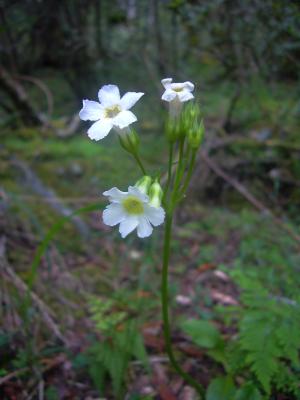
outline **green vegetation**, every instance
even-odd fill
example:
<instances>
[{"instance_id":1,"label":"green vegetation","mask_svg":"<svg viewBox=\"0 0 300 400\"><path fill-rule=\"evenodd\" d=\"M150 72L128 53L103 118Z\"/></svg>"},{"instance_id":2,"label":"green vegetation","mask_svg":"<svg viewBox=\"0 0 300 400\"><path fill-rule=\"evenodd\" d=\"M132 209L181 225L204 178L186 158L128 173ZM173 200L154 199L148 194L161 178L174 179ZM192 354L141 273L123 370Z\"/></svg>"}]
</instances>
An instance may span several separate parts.
<instances>
[{"instance_id":1,"label":"green vegetation","mask_svg":"<svg viewBox=\"0 0 300 400\"><path fill-rule=\"evenodd\" d=\"M295 2L269 0L264 2L192 1L102 1L88 2L85 9L78 0L71 2L4 2L0 7L3 64L0 68L0 299L0 398L43 398L53 400L72 398L96 398L140 400L184 398L185 384L178 381L165 356L159 301L162 233L159 228L146 242L130 235L124 242L116 231L101 224L101 210L106 204L100 193L114 186L124 189L141 177L129 155L123 151L114 132L100 142L91 142L86 134L87 125L82 124L66 135L72 116L78 113L82 98L96 99L99 86L109 82L118 84L122 91L140 90L146 93L136 110L139 121L134 125L142 141L141 152L147 168L156 176L160 176L166 163L168 151L163 134L163 109L160 100L160 79L169 76L193 81L197 88L197 97L205 117L206 136L203 149L226 177L212 168L201 157L186 197L176 215L172 245L170 287L172 307L172 338L177 358L182 366L206 388L206 400L300 400L299 237L300 162L299 107L299 7ZM99 208L65 220L48 244L33 277L30 267L39 246L49 231L65 213L99 202ZM32 106L46 123L38 123L6 89L3 69L23 88ZM26 286L32 280L32 298L26 302ZM237 182L246 190L243 195L232 183ZM257 202L263 205L264 211L258 211ZM35 83L25 77L38 79Z\"/></svg>"}]
</instances>

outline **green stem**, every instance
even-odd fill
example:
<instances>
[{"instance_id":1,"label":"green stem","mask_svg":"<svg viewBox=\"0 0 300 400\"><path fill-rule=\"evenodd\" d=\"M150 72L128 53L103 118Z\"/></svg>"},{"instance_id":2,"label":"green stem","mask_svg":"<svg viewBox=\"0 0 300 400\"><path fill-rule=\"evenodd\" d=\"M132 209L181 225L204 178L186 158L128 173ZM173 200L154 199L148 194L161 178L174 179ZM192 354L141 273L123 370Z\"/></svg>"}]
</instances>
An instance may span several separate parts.
<instances>
[{"instance_id":1,"label":"green stem","mask_svg":"<svg viewBox=\"0 0 300 400\"><path fill-rule=\"evenodd\" d=\"M194 169L196 158L196 152L197 151L193 150L192 156L188 171L186 176L185 179L182 189L180 193L180 197L184 196L185 193L188 186Z\"/></svg>"},{"instance_id":2,"label":"green stem","mask_svg":"<svg viewBox=\"0 0 300 400\"><path fill-rule=\"evenodd\" d=\"M176 171L175 179L174 184L174 195L176 195L178 188L180 184L180 180L182 176L183 159L184 143L184 139L186 138L181 138L179 146L179 156L178 165Z\"/></svg>"},{"instance_id":3,"label":"green stem","mask_svg":"<svg viewBox=\"0 0 300 400\"><path fill-rule=\"evenodd\" d=\"M168 302L169 298L168 287L168 275L170 251L172 224L173 217L172 212L167 212L166 218L164 238L163 257L162 282L161 280L161 300L162 306L163 326L163 330L166 349L169 359L171 364L179 375L190 385L195 388L201 399L203 398L204 394L204 390L202 386L198 383L186 372L182 369L176 360L173 351L172 347L171 332L169 318Z\"/></svg>"},{"instance_id":4,"label":"green stem","mask_svg":"<svg viewBox=\"0 0 300 400\"><path fill-rule=\"evenodd\" d=\"M168 174L166 186L165 191L165 196L166 196L171 182L172 176L173 158L173 147L174 147L173 143L170 143L169 148L169 153L168 170Z\"/></svg>"},{"instance_id":5,"label":"green stem","mask_svg":"<svg viewBox=\"0 0 300 400\"><path fill-rule=\"evenodd\" d=\"M138 164L141 170L144 175L147 175L146 171L140 159L138 154L136 152L132 152L134 153L131 153Z\"/></svg>"}]
</instances>

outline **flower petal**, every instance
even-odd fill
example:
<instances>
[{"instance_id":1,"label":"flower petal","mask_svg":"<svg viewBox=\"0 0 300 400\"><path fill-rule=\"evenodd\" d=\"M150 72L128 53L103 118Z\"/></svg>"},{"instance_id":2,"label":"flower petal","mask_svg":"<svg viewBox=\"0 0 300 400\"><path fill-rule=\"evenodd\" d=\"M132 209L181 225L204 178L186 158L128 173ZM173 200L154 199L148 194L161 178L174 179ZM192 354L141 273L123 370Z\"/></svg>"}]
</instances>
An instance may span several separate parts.
<instances>
[{"instance_id":1,"label":"flower petal","mask_svg":"<svg viewBox=\"0 0 300 400\"><path fill-rule=\"evenodd\" d=\"M185 89L185 90L181 91L183 92L178 92L178 96L180 101L183 102L185 102L194 98L194 95L190 92Z\"/></svg>"},{"instance_id":2,"label":"flower petal","mask_svg":"<svg viewBox=\"0 0 300 400\"><path fill-rule=\"evenodd\" d=\"M183 83L184 86L187 90L192 91L193 91L195 86L192 82L188 81L187 81Z\"/></svg>"},{"instance_id":3,"label":"flower petal","mask_svg":"<svg viewBox=\"0 0 300 400\"><path fill-rule=\"evenodd\" d=\"M85 121L89 120L92 121L96 121L100 119L102 117L103 113L103 107L98 102L87 100L83 100L83 106L79 113L79 116L81 120Z\"/></svg>"},{"instance_id":4,"label":"flower petal","mask_svg":"<svg viewBox=\"0 0 300 400\"><path fill-rule=\"evenodd\" d=\"M104 224L108 225L109 226L114 226L118 224L123 221L126 217L126 216L123 211L123 209L121 205L116 203L111 203L113 204L108 205L103 212L103 216L102 216Z\"/></svg>"},{"instance_id":5,"label":"flower petal","mask_svg":"<svg viewBox=\"0 0 300 400\"><path fill-rule=\"evenodd\" d=\"M170 102L175 99L176 95L176 91L175 93L174 91L170 89L165 89L167 90L163 93L162 98L162 100L169 102Z\"/></svg>"},{"instance_id":6,"label":"flower petal","mask_svg":"<svg viewBox=\"0 0 300 400\"><path fill-rule=\"evenodd\" d=\"M88 133L88 135L92 140L96 140L96 141L104 138L108 134L112 127L112 123L110 119L101 119L93 124L89 129L87 133Z\"/></svg>"},{"instance_id":7,"label":"flower petal","mask_svg":"<svg viewBox=\"0 0 300 400\"><path fill-rule=\"evenodd\" d=\"M147 217L149 221L153 226L157 226L161 225L164 221L165 217L165 212L163 208L161 207L154 207L149 205L145 205L144 208L145 212L145 216Z\"/></svg>"},{"instance_id":8,"label":"flower petal","mask_svg":"<svg viewBox=\"0 0 300 400\"><path fill-rule=\"evenodd\" d=\"M143 238L150 236L152 233L153 229L151 225L146 217L142 216L143 217L139 217L139 221L137 229L137 233L138 237Z\"/></svg>"},{"instance_id":9,"label":"flower petal","mask_svg":"<svg viewBox=\"0 0 300 400\"><path fill-rule=\"evenodd\" d=\"M117 203L118 203L124 199L128 194L128 192L124 192L115 187L114 187L109 190L104 192L103 191L103 195L108 197L110 202Z\"/></svg>"},{"instance_id":10,"label":"flower petal","mask_svg":"<svg viewBox=\"0 0 300 400\"><path fill-rule=\"evenodd\" d=\"M139 221L137 217L128 217L120 223L119 231L122 237L123 238L124 238L135 229L138 225Z\"/></svg>"},{"instance_id":11,"label":"flower petal","mask_svg":"<svg viewBox=\"0 0 300 400\"><path fill-rule=\"evenodd\" d=\"M137 120L136 116L130 111L126 110L125 111L121 111L117 116L112 119L112 123L122 129L128 126L132 123L136 121L138 121Z\"/></svg>"},{"instance_id":12,"label":"flower petal","mask_svg":"<svg viewBox=\"0 0 300 400\"><path fill-rule=\"evenodd\" d=\"M106 85L101 88L98 93L98 97L101 104L106 107L107 106L111 106L119 103L120 101L120 94L118 86L109 84L111 85Z\"/></svg>"},{"instance_id":13,"label":"flower petal","mask_svg":"<svg viewBox=\"0 0 300 400\"><path fill-rule=\"evenodd\" d=\"M149 201L149 197L145 194L140 191L137 187L133 186L129 186L128 191L129 194L135 196L141 200L142 202L147 203Z\"/></svg>"},{"instance_id":14,"label":"flower petal","mask_svg":"<svg viewBox=\"0 0 300 400\"><path fill-rule=\"evenodd\" d=\"M171 84L173 79L171 78L164 78L166 79L162 79L161 82L165 89L168 89L169 88Z\"/></svg>"},{"instance_id":15,"label":"flower petal","mask_svg":"<svg viewBox=\"0 0 300 400\"><path fill-rule=\"evenodd\" d=\"M123 110L128 110L135 105L135 103L145 94L141 92L127 92L121 99L120 103Z\"/></svg>"},{"instance_id":16,"label":"flower petal","mask_svg":"<svg viewBox=\"0 0 300 400\"><path fill-rule=\"evenodd\" d=\"M185 87L184 83L173 83L170 85L170 89L175 90L173 91L177 92L181 90L184 90L185 88Z\"/></svg>"}]
</instances>

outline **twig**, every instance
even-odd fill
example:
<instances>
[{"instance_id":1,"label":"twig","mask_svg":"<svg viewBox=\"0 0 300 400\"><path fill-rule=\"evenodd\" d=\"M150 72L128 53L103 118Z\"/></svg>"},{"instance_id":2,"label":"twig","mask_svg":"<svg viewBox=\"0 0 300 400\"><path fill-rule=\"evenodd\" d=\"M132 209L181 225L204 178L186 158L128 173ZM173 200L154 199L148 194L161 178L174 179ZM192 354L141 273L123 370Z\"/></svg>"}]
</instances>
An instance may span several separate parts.
<instances>
[{"instance_id":1,"label":"twig","mask_svg":"<svg viewBox=\"0 0 300 400\"><path fill-rule=\"evenodd\" d=\"M43 301L32 291L30 291L30 296L33 302L36 306L43 318L46 324L56 337L62 341L66 346L69 346L69 343L65 336L62 334L58 326L54 321L52 317L53 313ZM5 253L5 246L6 240L3 235L0 239L0 264L4 273L9 280L14 284L16 288L22 292L27 293L29 289L25 282L15 273L9 264L6 258Z\"/></svg>"},{"instance_id":2,"label":"twig","mask_svg":"<svg viewBox=\"0 0 300 400\"><path fill-rule=\"evenodd\" d=\"M42 125L46 124L44 120L31 102L25 90L22 85L12 78L12 76L0 65L0 87L5 91L17 108L21 113L22 118L25 123Z\"/></svg>"},{"instance_id":3,"label":"twig","mask_svg":"<svg viewBox=\"0 0 300 400\"><path fill-rule=\"evenodd\" d=\"M37 86L45 95L47 103L47 119L51 119L50 118L53 112L53 96L50 90L46 84L41 80L37 78L31 76L23 75L14 75L13 78L14 78L31 82Z\"/></svg>"},{"instance_id":4,"label":"twig","mask_svg":"<svg viewBox=\"0 0 300 400\"><path fill-rule=\"evenodd\" d=\"M209 167L212 170L219 176L220 176L227 182L232 186L244 197L256 208L261 212L266 215L272 218L277 225L285 230L289 235L291 237L300 244L300 236L293 231L290 227L279 218L268 208L259 200L252 195L245 186L235 179L230 176L223 170L208 156L207 152L203 151L201 153L201 157L203 160Z\"/></svg>"},{"instance_id":5,"label":"twig","mask_svg":"<svg viewBox=\"0 0 300 400\"><path fill-rule=\"evenodd\" d=\"M244 145L246 146L280 148L289 150L294 151L300 151L300 146L294 143L290 142L273 139L269 139L261 141L254 138L244 137L240 135L236 134L231 134L230 136L221 138L221 139L216 138L211 148L214 149L228 146L236 144Z\"/></svg>"},{"instance_id":6,"label":"twig","mask_svg":"<svg viewBox=\"0 0 300 400\"><path fill-rule=\"evenodd\" d=\"M69 121L67 126L63 129L56 129L56 133L58 137L65 138L72 136L76 131L80 124L80 119L77 113L72 116L72 117Z\"/></svg>"},{"instance_id":7,"label":"twig","mask_svg":"<svg viewBox=\"0 0 300 400\"><path fill-rule=\"evenodd\" d=\"M29 367L25 367L18 370L12 372L1 378L0 379L0 386L4 384L8 381L12 379L17 377L23 373L27 371L29 371Z\"/></svg>"},{"instance_id":8,"label":"twig","mask_svg":"<svg viewBox=\"0 0 300 400\"><path fill-rule=\"evenodd\" d=\"M42 363L46 364L44 368L42 370L42 374L43 374L63 363L67 360L64 354L60 354L49 362L48 363L48 359L41 360L41 364ZM25 372L30 371L30 367L25 367L18 370L12 372L1 378L0 379L0 386L4 384L10 380L20 375Z\"/></svg>"},{"instance_id":9,"label":"twig","mask_svg":"<svg viewBox=\"0 0 300 400\"><path fill-rule=\"evenodd\" d=\"M45 186L43 182L40 179L29 166L28 164L23 161L13 158L11 163L20 170L24 176L26 184L30 186L34 192L43 197L48 204L58 213L64 216L68 216L72 214L73 210L63 204L62 200L59 198L53 190ZM78 216L73 216L71 220L83 238L88 238L90 234L90 230L86 223Z\"/></svg>"}]
</instances>

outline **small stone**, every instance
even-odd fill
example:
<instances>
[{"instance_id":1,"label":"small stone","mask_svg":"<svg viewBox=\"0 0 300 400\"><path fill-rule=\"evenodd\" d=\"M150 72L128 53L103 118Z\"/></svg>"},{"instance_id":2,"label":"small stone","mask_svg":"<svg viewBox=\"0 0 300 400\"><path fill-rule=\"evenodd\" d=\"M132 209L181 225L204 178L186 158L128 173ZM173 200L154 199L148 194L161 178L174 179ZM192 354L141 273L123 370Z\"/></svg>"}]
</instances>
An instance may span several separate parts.
<instances>
[{"instance_id":1,"label":"small stone","mask_svg":"<svg viewBox=\"0 0 300 400\"><path fill-rule=\"evenodd\" d=\"M181 305L184 306L186 306L191 305L192 301L191 298L183 295L177 295L176 298L176 302Z\"/></svg>"}]
</instances>

